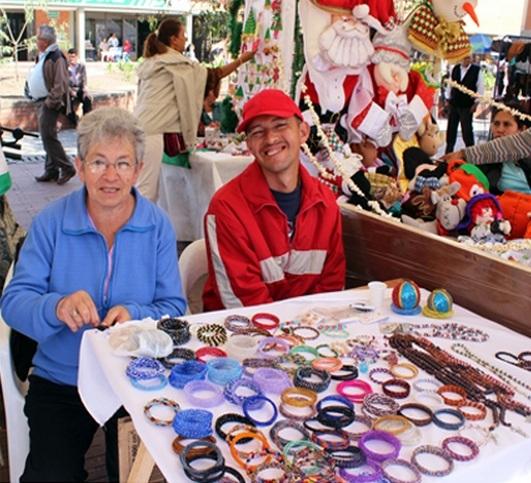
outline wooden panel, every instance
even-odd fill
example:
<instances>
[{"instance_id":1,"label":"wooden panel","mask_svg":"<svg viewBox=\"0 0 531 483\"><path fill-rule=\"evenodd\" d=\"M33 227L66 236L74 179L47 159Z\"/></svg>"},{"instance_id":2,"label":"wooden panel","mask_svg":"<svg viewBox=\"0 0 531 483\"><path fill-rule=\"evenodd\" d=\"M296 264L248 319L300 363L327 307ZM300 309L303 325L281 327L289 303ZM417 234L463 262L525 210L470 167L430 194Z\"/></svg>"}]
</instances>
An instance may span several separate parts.
<instances>
[{"instance_id":1,"label":"wooden panel","mask_svg":"<svg viewBox=\"0 0 531 483\"><path fill-rule=\"evenodd\" d=\"M384 280L401 277L410 278L426 289L445 288L450 292L458 304L472 311L526 335L531 337L531 269L498 258L458 243L454 240L441 237L362 211L350 205L345 205L341 207L343 218L343 234L348 273L357 278L365 280Z\"/></svg>"}]
</instances>

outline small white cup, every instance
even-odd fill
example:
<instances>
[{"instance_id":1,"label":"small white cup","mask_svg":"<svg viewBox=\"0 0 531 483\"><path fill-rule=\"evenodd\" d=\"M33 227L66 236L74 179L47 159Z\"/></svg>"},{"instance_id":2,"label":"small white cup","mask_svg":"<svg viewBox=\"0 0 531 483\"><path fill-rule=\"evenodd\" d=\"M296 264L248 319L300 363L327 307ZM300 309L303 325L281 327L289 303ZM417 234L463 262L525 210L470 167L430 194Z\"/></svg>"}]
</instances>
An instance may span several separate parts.
<instances>
[{"instance_id":1,"label":"small white cup","mask_svg":"<svg viewBox=\"0 0 531 483\"><path fill-rule=\"evenodd\" d=\"M377 281L373 281L368 283L369 293L369 300L371 305L377 310L383 308L384 304L384 300L386 292L387 286L384 282Z\"/></svg>"}]
</instances>

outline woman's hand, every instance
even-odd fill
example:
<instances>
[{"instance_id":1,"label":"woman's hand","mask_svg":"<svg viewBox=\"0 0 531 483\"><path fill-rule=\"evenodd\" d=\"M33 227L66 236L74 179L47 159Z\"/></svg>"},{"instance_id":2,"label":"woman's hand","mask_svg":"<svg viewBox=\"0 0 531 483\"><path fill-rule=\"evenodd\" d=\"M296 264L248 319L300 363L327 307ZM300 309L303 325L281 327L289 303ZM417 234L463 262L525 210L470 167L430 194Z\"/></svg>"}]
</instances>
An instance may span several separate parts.
<instances>
[{"instance_id":1,"label":"woman's hand","mask_svg":"<svg viewBox=\"0 0 531 483\"><path fill-rule=\"evenodd\" d=\"M100 320L96 306L90 295L86 291L80 290L62 298L59 302L56 309L56 315L58 319L62 321L74 332L75 332L84 325L89 324L95 326L99 325Z\"/></svg>"},{"instance_id":2,"label":"woman's hand","mask_svg":"<svg viewBox=\"0 0 531 483\"><path fill-rule=\"evenodd\" d=\"M131 320L131 315L125 307L121 305L116 305L109 310L102 323L102 326L109 327L117 323L120 323Z\"/></svg>"},{"instance_id":3,"label":"woman's hand","mask_svg":"<svg viewBox=\"0 0 531 483\"><path fill-rule=\"evenodd\" d=\"M465 153L461 150L444 155L442 158L443 161L460 160L465 160L464 154Z\"/></svg>"},{"instance_id":4,"label":"woman's hand","mask_svg":"<svg viewBox=\"0 0 531 483\"><path fill-rule=\"evenodd\" d=\"M239 59L239 64L241 65L255 57L256 51L246 51L239 56L238 61Z\"/></svg>"}]
</instances>

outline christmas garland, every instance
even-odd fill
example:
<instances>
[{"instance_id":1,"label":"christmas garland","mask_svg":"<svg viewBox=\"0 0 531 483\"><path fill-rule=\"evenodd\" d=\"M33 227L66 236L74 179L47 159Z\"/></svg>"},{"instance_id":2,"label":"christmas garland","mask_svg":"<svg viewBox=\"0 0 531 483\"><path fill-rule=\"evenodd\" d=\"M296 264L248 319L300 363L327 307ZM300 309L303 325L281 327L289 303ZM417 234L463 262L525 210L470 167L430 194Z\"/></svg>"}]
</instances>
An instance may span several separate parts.
<instances>
[{"instance_id":1,"label":"christmas garland","mask_svg":"<svg viewBox=\"0 0 531 483\"><path fill-rule=\"evenodd\" d=\"M483 103L485 103L490 107L495 107L496 109L503 110L510 113L513 117L517 117L523 120L531 121L531 116L523 113L500 102L498 102L484 95L479 94L471 90L459 83L451 79L448 79L444 82L451 87L455 88L463 93L468 95L479 100Z\"/></svg>"},{"instance_id":2,"label":"christmas garland","mask_svg":"<svg viewBox=\"0 0 531 483\"><path fill-rule=\"evenodd\" d=\"M296 5L295 27L294 32L294 49L292 65L292 76L290 92L292 98L295 98L297 83L303 69L305 63L303 45L303 37L301 29L300 20L298 9L299 0L297 0Z\"/></svg>"}]
</instances>

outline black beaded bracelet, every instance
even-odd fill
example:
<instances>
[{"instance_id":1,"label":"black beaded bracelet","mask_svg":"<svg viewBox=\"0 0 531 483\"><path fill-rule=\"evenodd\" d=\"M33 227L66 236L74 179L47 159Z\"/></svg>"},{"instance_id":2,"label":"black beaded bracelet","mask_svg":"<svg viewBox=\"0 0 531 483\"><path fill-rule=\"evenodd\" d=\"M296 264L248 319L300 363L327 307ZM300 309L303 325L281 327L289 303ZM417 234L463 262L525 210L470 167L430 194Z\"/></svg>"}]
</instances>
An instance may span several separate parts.
<instances>
[{"instance_id":1,"label":"black beaded bracelet","mask_svg":"<svg viewBox=\"0 0 531 483\"><path fill-rule=\"evenodd\" d=\"M216 324L205 324L197 329L197 338L202 342L207 345L216 347L225 344L227 341L227 333L224 327L220 325Z\"/></svg>"},{"instance_id":2,"label":"black beaded bracelet","mask_svg":"<svg viewBox=\"0 0 531 483\"><path fill-rule=\"evenodd\" d=\"M230 331L235 333L244 334L248 333L253 331L253 326L251 320L246 316L234 314L226 317L224 323L225 328Z\"/></svg>"},{"instance_id":3,"label":"black beaded bracelet","mask_svg":"<svg viewBox=\"0 0 531 483\"><path fill-rule=\"evenodd\" d=\"M341 369L330 374L332 380L346 381L356 379L359 375L357 367L353 365L343 365Z\"/></svg>"},{"instance_id":4,"label":"black beaded bracelet","mask_svg":"<svg viewBox=\"0 0 531 483\"><path fill-rule=\"evenodd\" d=\"M227 466L224 467L224 472L222 477L219 481L219 483L231 483L235 481L239 483L245 483L245 480L243 476L235 469L231 467Z\"/></svg>"},{"instance_id":5,"label":"black beaded bracelet","mask_svg":"<svg viewBox=\"0 0 531 483\"><path fill-rule=\"evenodd\" d=\"M161 330L169 335L172 339L174 345L181 345L185 344L190 341L191 336L189 328L189 323L185 320L180 319L176 318L167 318L157 321L157 329Z\"/></svg>"},{"instance_id":6,"label":"black beaded bracelet","mask_svg":"<svg viewBox=\"0 0 531 483\"><path fill-rule=\"evenodd\" d=\"M215 430L218 436L225 442L228 434L223 430L223 425L230 423L245 424L249 426L255 427L255 424L248 418L240 414L234 413L227 413L216 419L215 425ZM245 442L243 439L239 441L244 444ZM250 438L247 440L250 441Z\"/></svg>"},{"instance_id":7,"label":"black beaded bracelet","mask_svg":"<svg viewBox=\"0 0 531 483\"><path fill-rule=\"evenodd\" d=\"M356 468L361 466L366 463L366 458L364 454L358 447L354 446L350 446L340 449L327 449L327 451L337 467L344 468Z\"/></svg>"},{"instance_id":8,"label":"black beaded bracelet","mask_svg":"<svg viewBox=\"0 0 531 483\"><path fill-rule=\"evenodd\" d=\"M325 391L328 387L330 383L331 377L329 373L323 370L316 369L312 367L306 366L304 367L299 367L296 372L294 378L294 385L298 387L303 387L314 391L319 393ZM313 382L308 379L313 376L319 377L320 381L318 382Z\"/></svg>"},{"instance_id":9,"label":"black beaded bracelet","mask_svg":"<svg viewBox=\"0 0 531 483\"><path fill-rule=\"evenodd\" d=\"M406 380L393 378L382 383L382 390L384 394L395 399L400 399L407 398L410 393L410 385Z\"/></svg>"},{"instance_id":10,"label":"black beaded bracelet","mask_svg":"<svg viewBox=\"0 0 531 483\"><path fill-rule=\"evenodd\" d=\"M171 370L175 365L175 364L180 363L186 360L191 360L195 359L195 353L190 349L178 347L172 351L172 353L165 357L160 359L160 361L164 367Z\"/></svg>"},{"instance_id":11,"label":"black beaded bracelet","mask_svg":"<svg viewBox=\"0 0 531 483\"><path fill-rule=\"evenodd\" d=\"M432 410L428 407L424 405L417 403L409 403L401 405L399 410L397 414L404 417L410 421L416 426L425 426L430 424L433 418L433 414ZM416 417L412 417L409 410L415 410L424 413L426 417L422 418Z\"/></svg>"},{"instance_id":12,"label":"black beaded bracelet","mask_svg":"<svg viewBox=\"0 0 531 483\"><path fill-rule=\"evenodd\" d=\"M187 445L181 453L180 458L186 476L193 481L201 483L212 483L219 480L225 471L225 462L220 450L215 444L207 441L197 440ZM214 460L214 464L203 471L192 467L191 463L200 459L207 459ZM196 448L203 447L207 449L200 453L192 453Z\"/></svg>"},{"instance_id":13,"label":"black beaded bracelet","mask_svg":"<svg viewBox=\"0 0 531 483\"><path fill-rule=\"evenodd\" d=\"M286 444L293 440L283 438L280 434L285 428L290 428L300 433L301 437L300 440L306 440L310 439L310 434L308 430L304 426L304 425L296 421L288 419L280 420L275 423L270 430L270 435L271 439L280 450L282 450Z\"/></svg>"},{"instance_id":14,"label":"black beaded bracelet","mask_svg":"<svg viewBox=\"0 0 531 483\"><path fill-rule=\"evenodd\" d=\"M465 418L463 414L459 411L455 409L447 408L436 410L433 414L432 421L433 419L434 424L443 429L450 430L457 430L464 426L465 422ZM457 418L457 422L450 422L442 420L440 417L443 414L449 415Z\"/></svg>"},{"instance_id":15,"label":"black beaded bracelet","mask_svg":"<svg viewBox=\"0 0 531 483\"><path fill-rule=\"evenodd\" d=\"M355 413L353 409L346 406L331 405L321 408L319 411L316 418L321 424L335 429L339 429L350 425L355 419Z\"/></svg>"}]
</instances>

